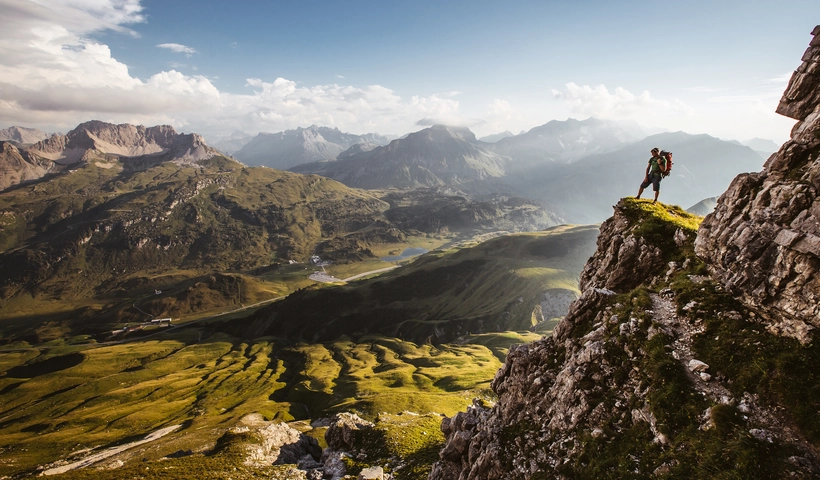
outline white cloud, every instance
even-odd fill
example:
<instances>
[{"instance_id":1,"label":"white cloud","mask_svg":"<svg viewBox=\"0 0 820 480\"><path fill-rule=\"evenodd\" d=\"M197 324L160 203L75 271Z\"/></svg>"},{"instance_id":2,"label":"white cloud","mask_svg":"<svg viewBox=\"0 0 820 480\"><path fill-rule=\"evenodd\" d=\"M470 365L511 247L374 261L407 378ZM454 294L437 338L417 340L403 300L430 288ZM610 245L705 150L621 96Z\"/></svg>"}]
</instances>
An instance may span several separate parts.
<instances>
[{"instance_id":1,"label":"white cloud","mask_svg":"<svg viewBox=\"0 0 820 480\"><path fill-rule=\"evenodd\" d=\"M484 116L486 118L487 124L484 129L496 133L512 129L518 129L524 121L522 113L519 109L514 107L507 101L500 99L494 99L492 103L488 106Z\"/></svg>"},{"instance_id":2,"label":"white cloud","mask_svg":"<svg viewBox=\"0 0 820 480\"><path fill-rule=\"evenodd\" d=\"M0 29L0 124L20 124L64 131L92 118L115 122L140 123L150 125L164 123L202 133L219 133L227 130L276 131L317 123L355 132L378 131L386 133L406 133L421 118L433 118L445 123L464 123L458 114L459 104L453 98L458 92L401 98L394 91L379 85L357 87L337 84L302 86L291 80L279 78L271 82L252 78L247 80L248 94L221 93L207 77L186 75L174 70L159 72L144 81L130 75L127 66L114 58L108 46L91 39L90 34L108 30L133 34L125 25L144 21L139 0L53 0L47 8L33 0L0 0L9 28ZM194 48L168 42L157 47L189 55L195 53Z\"/></svg>"},{"instance_id":3,"label":"white cloud","mask_svg":"<svg viewBox=\"0 0 820 480\"><path fill-rule=\"evenodd\" d=\"M173 43L165 43L156 45L156 47L170 50L176 53L182 53L189 57L193 56L191 55L198 52L195 49L181 44Z\"/></svg>"},{"instance_id":4,"label":"white cloud","mask_svg":"<svg viewBox=\"0 0 820 480\"><path fill-rule=\"evenodd\" d=\"M777 76L768 80L769 83L777 85L783 89L785 89L793 74L793 72L789 72Z\"/></svg>"},{"instance_id":5,"label":"white cloud","mask_svg":"<svg viewBox=\"0 0 820 480\"><path fill-rule=\"evenodd\" d=\"M564 91L552 90L553 96L567 103L572 113L583 118L591 116L601 118L644 120L659 117L674 115L688 115L692 113L692 109L680 100L662 100L652 97L648 91L644 91L640 95L636 95L621 87L616 88L611 94L606 86L600 85L594 87L587 85L580 86L570 81Z\"/></svg>"}]
</instances>

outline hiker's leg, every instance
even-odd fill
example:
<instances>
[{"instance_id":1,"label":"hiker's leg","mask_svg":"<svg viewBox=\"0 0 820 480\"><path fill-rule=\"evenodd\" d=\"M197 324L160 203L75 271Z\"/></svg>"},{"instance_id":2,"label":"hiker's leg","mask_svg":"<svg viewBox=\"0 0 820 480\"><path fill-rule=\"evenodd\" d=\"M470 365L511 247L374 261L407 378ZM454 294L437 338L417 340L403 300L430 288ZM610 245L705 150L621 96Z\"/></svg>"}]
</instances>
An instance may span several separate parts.
<instances>
[{"instance_id":1,"label":"hiker's leg","mask_svg":"<svg viewBox=\"0 0 820 480\"><path fill-rule=\"evenodd\" d=\"M660 177L659 175L657 176L653 176L652 180L654 193L654 199L653 203L657 202L657 201L659 194L660 181Z\"/></svg>"},{"instance_id":2,"label":"hiker's leg","mask_svg":"<svg viewBox=\"0 0 820 480\"><path fill-rule=\"evenodd\" d=\"M642 194L644 191L652 182L650 178L645 178L643 182L640 184L638 193L636 197L636 199L640 199Z\"/></svg>"}]
</instances>

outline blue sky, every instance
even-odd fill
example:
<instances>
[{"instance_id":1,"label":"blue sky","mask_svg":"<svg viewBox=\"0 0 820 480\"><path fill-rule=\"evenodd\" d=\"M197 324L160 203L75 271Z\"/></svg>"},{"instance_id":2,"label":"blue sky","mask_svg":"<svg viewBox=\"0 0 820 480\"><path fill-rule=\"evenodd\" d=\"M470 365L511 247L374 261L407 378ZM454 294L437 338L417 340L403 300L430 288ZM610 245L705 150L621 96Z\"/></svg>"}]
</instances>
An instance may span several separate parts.
<instances>
[{"instance_id":1,"label":"blue sky","mask_svg":"<svg viewBox=\"0 0 820 480\"><path fill-rule=\"evenodd\" d=\"M820 3L815 0L651 2L407 1L267 1L199 2L175 0L0 0L0 17L8 27L0 31L0 126L21 125L62 132L90 118L119 123L170 124L181 131L203 133L209 140L235 133L273 132L313 124L332 126L354 133L403 134L436 122L467 126L480 136L507 130L517 133L556 119L598 117L633 121L653 129L679 130L741 140L758 137L784 142L794 122L774 114L777 102L811 38L810 32L820 21Z\"/></svg>"}]
</instances>

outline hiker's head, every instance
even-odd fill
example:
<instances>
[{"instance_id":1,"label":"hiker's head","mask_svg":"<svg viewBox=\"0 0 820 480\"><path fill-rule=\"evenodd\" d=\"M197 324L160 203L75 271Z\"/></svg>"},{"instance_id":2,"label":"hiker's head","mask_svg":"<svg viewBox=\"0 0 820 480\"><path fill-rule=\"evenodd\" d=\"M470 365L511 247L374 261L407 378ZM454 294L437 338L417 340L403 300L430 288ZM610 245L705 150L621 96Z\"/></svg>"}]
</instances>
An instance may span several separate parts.
<instances>
[{"instance_id":1,"label":"hiker's head","mask_svg":"<svg viewBox=\"0 0 820 480\"><path fill-rule=\"evenodd\" d=\"M654 155L658 155L660 151L658 148L653 148L651 151L652 154Z\"/></svg>"}]
</instances>

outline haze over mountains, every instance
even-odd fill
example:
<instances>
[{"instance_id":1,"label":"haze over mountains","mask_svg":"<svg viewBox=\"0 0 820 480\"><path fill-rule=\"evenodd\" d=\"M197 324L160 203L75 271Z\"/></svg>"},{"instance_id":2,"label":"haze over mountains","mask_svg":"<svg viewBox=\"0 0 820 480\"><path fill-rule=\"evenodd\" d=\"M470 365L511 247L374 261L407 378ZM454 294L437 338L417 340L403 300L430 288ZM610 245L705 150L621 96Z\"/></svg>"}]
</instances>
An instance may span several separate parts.
<instances>
[{"instance_id":1,"label":"haze over mountains","mask_svg":"<svg viewBox=\"0 0 820 480\"><path fill-rule=\"evenodd\" d=\"M477 140L472 132L465 128L437 125L392 141L389 145L347 156L335 162L307 164L292 168L297 172L318 174L336 179L348 185L360 188L385 188L390 187L409 188L450 185L486 190L480 182L503 176L509 159L493 152L489 145Z\"/></svg>"},{"instance_id":2,"label":"haze over mountains","mask_svg":"<svg viewBox=\"0 0 820 480\"><path fill-rule=\"evenodd\" d=\"M623 196L635 194L652 147L674 151L674 173L662 183L661 200L688 206L721 193L737 173L759 170L767 154L734 141L725 141L706 135L691 135L681 132L645 136L637 126L592 118L585 120L552 121L518 135L505 136L492 143L481 141L467 128L436 125L391 141L378 134L355 135L316 125L273 134L260 133L233 155L250 167L258 165L326 176L358 189L454 187L467 196L502 194L534 199L563 221L577 223L599 222L609 215L612 203ZM170 127L115 126L94 121L82 124L65 135L55 135L26 147L4 145L0 188L31 180L92 158L102 160L111 156L127 160L126 165L153 164L168 160L187 163L218 154L197 134L179 135ZM757 148L772 148L770 144L757 138L749 144Z\"/></svg>"},{"instance_id":3,"label":"haze over mountains","mask_svg":"<svg viewBox=\"0 0 820 480\"><path fill-rule=\"evenodd\" d=\"M299 128L278 133L260 133L235 152L231 152L235 158L250 166L266 166L279 169L285 169L305 163L335 160L337 156L357 144L367 144L384 145L390 140L386 137L378 134L355 135L341 132L336 128L321 127L314 125L307 128Z\"/></svg>"},{"instance_id":4,"label":"haze over mountains","mask_svg":"<svg viewBox=\"0 0 820 480\"><path fill-rule=\"evenodd\" d=\"M48 138L48 134L37 129L15 126L14 126L0 130L0 141L12 141L21 144L31 144Z\"/></svg>"},{"instance_id":5,"label":"haze over mountains","mask_svg":"<svg viewBox=\"0 0 820 480\"><path fill-rule=\"evenodd\" d=\"M675 165L671 176L663 182L661 200L690 206L705 198L720 195L737 173L759 170L764 159L750 147L704 135L692 135L681 132L659 134L639 138L640 131L609 121L590 119L584 121L550 122L520 135L504 138L493 144L480 141L466 128L435 126L393 141L388 145L340 157L334 162L316 162L292 167L293 171L323 175L357 188L411 188L454 185L470 194L505 193L537 200L566 221L576 223L600 222L610 214L612 203L623 196L634 195L643 177L650 148L657 147L673 151Z\"/></svg>"}]
</instances>

